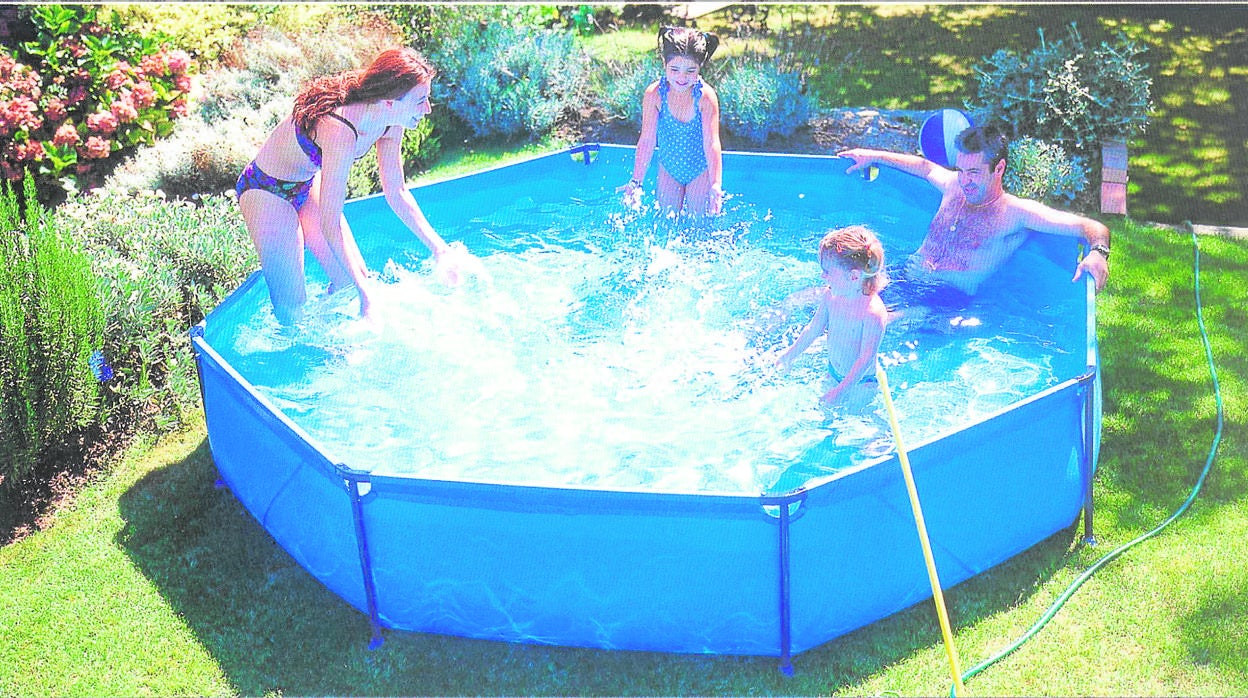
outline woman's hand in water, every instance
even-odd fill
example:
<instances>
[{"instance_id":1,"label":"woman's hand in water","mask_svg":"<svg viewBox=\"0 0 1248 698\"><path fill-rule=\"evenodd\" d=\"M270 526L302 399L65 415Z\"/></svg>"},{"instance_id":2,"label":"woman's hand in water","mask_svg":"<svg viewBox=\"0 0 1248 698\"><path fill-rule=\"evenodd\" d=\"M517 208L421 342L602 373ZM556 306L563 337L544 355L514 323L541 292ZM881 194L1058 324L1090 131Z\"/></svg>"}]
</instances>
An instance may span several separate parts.
<instances>
[{"instance_id":1,"label":"woman's hand in water","mask_svg":"<svg viewBox=\"0 0 1248 698\"><path fill-rule=\"evenodd\" d=\"M470 276L489 281L489 275L479 258L475 256L460 242L456 241L451 243L445 248L435 253L434 258L434 268L437 278L447 286L456 287L462 284Z\"/></svg>"}]
</instances>

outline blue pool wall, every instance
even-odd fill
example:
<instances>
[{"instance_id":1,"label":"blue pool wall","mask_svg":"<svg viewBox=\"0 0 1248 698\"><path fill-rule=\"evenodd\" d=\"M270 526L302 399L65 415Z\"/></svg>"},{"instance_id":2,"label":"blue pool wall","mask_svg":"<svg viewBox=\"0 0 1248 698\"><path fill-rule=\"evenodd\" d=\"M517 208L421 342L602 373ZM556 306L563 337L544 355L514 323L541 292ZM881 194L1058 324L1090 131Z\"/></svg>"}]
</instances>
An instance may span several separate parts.
<instances>
[{"instance_id":1,"label":"blue pool wall","mask_svg":"<svg viewBox=\"0 0 1248 698\"><path fill-rule=\"evenodd\" d=\"M884 457L780 495L677 494L496 485L371 475L335 457L332 444L318 444L255 390L212 346L214 328L238 323L244 294L263 293L258 273L191 332L198 363L212 453L222 479L247 510L302 567L380 628L387 628L521 642L618 649L789 657L932 597L897 456ZM1016 555L1075 522L1086 500L1100 427L1094 310L1085 284L1056 287L1081 302L1088 315L1087 364L1057 385L952 433L907 446L943 587L951 587ZM1051 236L1036 236L1027 254L1052 258L1065 269L1073 265L1074 244ZM454 199L435 183L417 194L428 213ZM527 175L509 168L472 177L474 191L489 192L489 178ZM356 226L361 245L381 254L391 244L368 239L380 226ZM765 159L734 165L751 171L799 164ZM537 161L516 167L550 168ZM572 168L580 186L585 172Z\"/></svg>"}]
</instances>

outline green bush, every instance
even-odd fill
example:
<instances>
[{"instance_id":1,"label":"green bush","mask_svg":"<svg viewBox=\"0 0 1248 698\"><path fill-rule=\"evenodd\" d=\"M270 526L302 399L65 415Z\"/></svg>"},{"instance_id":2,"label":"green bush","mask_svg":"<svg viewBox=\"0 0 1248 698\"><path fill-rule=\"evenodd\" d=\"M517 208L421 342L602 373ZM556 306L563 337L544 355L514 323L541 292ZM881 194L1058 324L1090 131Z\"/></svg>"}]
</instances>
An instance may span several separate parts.
<instances>
[{"instance_id":1,"label":"green bush","mask_svg":"<svg viewBox=\"0 0 1248 698\"><path fill-rule=\"evenodd\" d=\"M975 112L975 122L1003 121L1011 125L1015 133L1063 145L1077 152L1089 152L1106 140L1125 139L1145 129L1152 107L1150 95L1151 79L1146 72L1147 65L1137 61L1146 48L1122 37L1115 46L1105 42L1090 51L1074 25L1070 24L1067 40L1047 42L1040 30L1040 45L1025 56L1001 49L986 60L987 68L977 68L978 102L967 105Z\"/></svg>"},{"instance_id":2,"label":"green bush","mask_svg":"<svg viewBox=\"0 0 1248 698\"><path fill-rule=\"evenodd\" d=\"M789 136L798 128L806 124L811 112L811 102L803 92L800 73L781 67L773 60L761 55L748 55L734 60L726 67L717 87L720 102L721 122L726 130L755 144L763 144L773 134Z\"/></svg>"},{"instance_id":3,"label":"green bush","mask_svg":"<svg viewBox=\"0 0 1248 698\"><path fill-rule=\"evenodd\" d=\"M605 76L598 98L602 107L610 117L623 120L639 128L642 115L641 103L644 90L663 73L657 60L642 60L630 62L611 62L606 64L604 70Z\"/></svg>"},{"instance_id":4,"label":"green bush","mask_svg":"<svg viewBox=\"0 0 1248 698\"><path fill-rule=\"evenodd\" d=\"M128 412L153 421L160 430L179 424L186 409L199 403L197 383L187 331L258 267L258 259L232 196L203 196L198 202L171 200L151 191L133 195L108 188L101 188L61 205L53 215L59 229L71 231L89 255L94 272L100 279L106 312L104 347L117 376L110 384L113 396Z\"/></svg>"},{"instance_id":5,"label":"green bush","mask_svg":"<svg viewBox=\"0 0 1248 698\"><path fill-rule=\"evenodd\" d=\"M477 137L499 136L509 138L524 135L536 138L546 134L565 111L579 108L585 101L584 89L589 59L577 46L571 33L509 26L497 21L484 22L460 20L448 27L430 56L440 73L440 79L434 83L435 100L441 100L471 127Z\"/></svg>"},{"instance_id":6,"label":"green bush","mask_svg":"<svg viewBox=\"0 0 1248 698\"><path fill-rule=\"evenodd\" d=\"M26 9L37 38L19 44L12 53L0 46L0 101L5 107L0 118L0 172L9 180L20 179L24 171L35 173L46 201L55 197L59 177L79 187L96 185L121 156L172 132L173 119L187 114L192 62L187 52L169 49L165 36L141 36L129 30L114 18L110 23L92 6L35 5Z\"/></svg>"},{"instance_id":7,"label":"green bush","mask_svg":"<svg viewBox=\"0 0 1248 698\"><path fill-rule=\"evenodd\" d=\"M1007 161L1008 165L1003 182L1006 191L1022 197L1038 200L1050 205L1070 205L1085 190L1087 183L1087 171L1080 157L1068 155L1060 145L1048 143L1026 136L1010 143Z\"/></svg>"},{"instance_id":8,"label":"green bush","mask_svg":"<svg viewBox=\"0 0 1248 698\"><path fill-rule=\"evenodd\" d=\"M0 198L0 484L6 488L17 484L49 450L62 444L71 433L91 425L99 418L100 389L91 367L92 352L100 347L104 326L104 314L88 258L73 242L56 232L36 198L33 178L27 174L23 194L26 211L22 216L17 195L7 184Z\"/></svg>"},{"instance_id":9,"label":"green bush","mask_svg":"<svg viewBox=\"0 0 1248 698\"><path fill-rule=\"evenodd\" d=\"M276 7L260 5L245 5L208 2L190 3L156 3L145 2L114 5L109 6L121 22L140 35L162 34L174 38L178 46L205 62L214 62L221 53L233 47L250 29L263 21L271 20Z\"/></svg>"}]
</instances>

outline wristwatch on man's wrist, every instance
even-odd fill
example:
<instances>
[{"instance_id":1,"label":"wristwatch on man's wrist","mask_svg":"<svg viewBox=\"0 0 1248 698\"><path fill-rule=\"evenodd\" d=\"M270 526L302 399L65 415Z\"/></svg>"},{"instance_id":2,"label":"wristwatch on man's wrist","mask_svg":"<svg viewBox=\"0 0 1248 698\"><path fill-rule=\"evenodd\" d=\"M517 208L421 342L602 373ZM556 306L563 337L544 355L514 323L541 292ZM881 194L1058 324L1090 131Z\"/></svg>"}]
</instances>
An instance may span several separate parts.
<instances>
[{"instance_id":1,"label":"wristwatch on man's wrist","mask_svg":"<svg viewBox=\"0 0 1248 698\"><path fill-rule=\"evenodd\" d=\"M1110 256L1110 249L1107 245L1099 244L1095 244L1090 246L1090 252L1097 252L1101 254L1107 261Z\"/></svg>"}]
</instances>

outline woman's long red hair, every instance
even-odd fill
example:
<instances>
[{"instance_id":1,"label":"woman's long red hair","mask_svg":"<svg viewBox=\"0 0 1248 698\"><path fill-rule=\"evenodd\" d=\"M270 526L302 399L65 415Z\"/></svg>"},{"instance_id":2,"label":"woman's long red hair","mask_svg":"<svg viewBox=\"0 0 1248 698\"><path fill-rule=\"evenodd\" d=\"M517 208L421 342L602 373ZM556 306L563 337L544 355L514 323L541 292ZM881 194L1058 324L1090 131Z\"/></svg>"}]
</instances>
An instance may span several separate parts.
<instances>
[{"instance_id":1,"label":"woman's long red hair","mask_svg":"<svg viewBox=\"0 0 1248 698\"><path fill-rule=\"evenodd\" d=\"M418 52L408 47L385 50L366 69L349 71L310 80L295 97L293 118L297 126L306 132L310 131L317 120L337 108L349 104L370 103L399 98L418 85L431 81L436 72L430 63Z\"/></svg>"}]
</instances>

